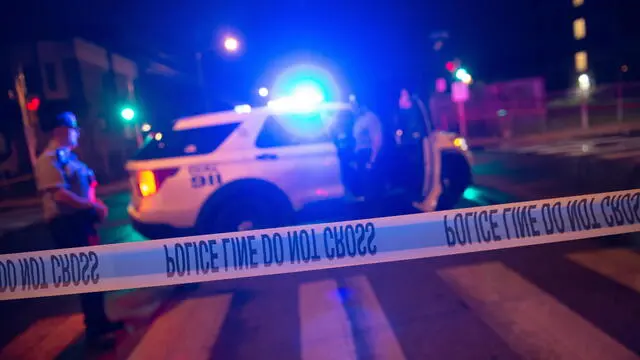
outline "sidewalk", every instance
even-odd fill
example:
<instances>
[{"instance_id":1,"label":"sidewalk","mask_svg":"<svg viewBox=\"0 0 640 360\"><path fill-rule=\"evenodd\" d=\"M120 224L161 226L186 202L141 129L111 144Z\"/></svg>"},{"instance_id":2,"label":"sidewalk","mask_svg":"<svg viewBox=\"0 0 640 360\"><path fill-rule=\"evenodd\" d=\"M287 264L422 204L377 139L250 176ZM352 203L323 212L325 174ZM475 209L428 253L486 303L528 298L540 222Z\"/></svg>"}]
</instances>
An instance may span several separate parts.
<instances>
[{"instance_id":1,"label":"sidewalk","mask_svg":"<svg viewBox=\"0 0 640 360\"><path fill-rule=\"evenodd\" d=\"M515 137L510 139L506 139L497 137L487 138L468 138L469 146L473 148L482 147L526 146L543 143L582 137L597 136L606 136L619 134L623 134L636 131L640 131L640 123L615 124L597 126L587 129L581 129L581 128L548 132L550 133L535 134L527 136Z\"/></svg>"},{"instance_id":2,"label":"sidewalk","mask_svg":"<svg viewBox=\"0 0 640 360\"><path fill-rule=\"evenodd\" d=\"M20 208L24 208L37 207L41 206L41 199L35 195L34 197L30 197L17 199L13 199L0 201L0 214L4 210ZM128 181L122 181L113 183L99 186L98 185L97 194L99 197L113 194L119 192L128 191L130 188Z\"/></svg>"}]
</instances>

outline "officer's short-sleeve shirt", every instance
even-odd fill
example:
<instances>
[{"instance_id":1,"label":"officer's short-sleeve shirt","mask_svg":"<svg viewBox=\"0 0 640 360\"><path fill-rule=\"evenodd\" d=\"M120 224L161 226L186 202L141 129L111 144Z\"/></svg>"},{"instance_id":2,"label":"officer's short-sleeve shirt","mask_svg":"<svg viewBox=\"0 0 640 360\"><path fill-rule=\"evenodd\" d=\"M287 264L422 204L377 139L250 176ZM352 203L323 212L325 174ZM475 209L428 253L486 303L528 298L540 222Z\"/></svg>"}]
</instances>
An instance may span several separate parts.
<instances>
[{"instance_id":1,"label":"officer's short-sleeve shirt","mask_svg":"<svg viewBox=\"0 0 640 360\"><path fill-rule=\"evenodd\" d=\"M68 160L65 167L58 160L55 149L46 149L38 158L35 165L35 178L38 189L42 195L44 215L45 219L50 220L58 216L69 214L78 210L63 204L58 204L54 199L54 190L60 188L68 189L77 195L84 198L88 198L92 181L94 176L93 172L84 163L80 161L72 154L68 154Z\"/></svg>"}]
</instances>

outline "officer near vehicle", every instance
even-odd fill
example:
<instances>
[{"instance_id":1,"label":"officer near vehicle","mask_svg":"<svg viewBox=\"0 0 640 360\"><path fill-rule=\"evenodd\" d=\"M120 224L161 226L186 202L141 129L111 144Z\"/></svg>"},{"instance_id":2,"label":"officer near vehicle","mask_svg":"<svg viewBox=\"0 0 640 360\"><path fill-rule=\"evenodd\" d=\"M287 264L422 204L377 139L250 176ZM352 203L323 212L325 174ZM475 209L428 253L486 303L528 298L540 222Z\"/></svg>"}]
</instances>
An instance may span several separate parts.
<instances>
[{"instance_id":1,"label":"officer near vehicle","mask_svg":"<svg viewBox=\"0 0 640 360\"><path fill-rule=\"evenodd\" d=\"M425 148L424 145L424 140L427 136L429 131L424 116L426 116L426 110L421 100L405 88L402 88L398 100L397 111L394 120L394 133L396 149L404 163L396 165L407 170L409 178L414 180L411 188L418 188L422 186L423 180L419 173L415 173L416 169L422 168L425 160L424 155Z\"/></svg>"},{"instance_id":2,"label":"officer near vehicle","mask_svg":"<svg viewBox=\"0 0 640 360\"><path fill-rule=\"evenodd\" d=\"M384 172L384 132L383 125L379 117L366 107L358 105L355 108L355 121L353 127L352 134L354 141L354 150L357 167L358 181L362 189L364 189L364 198L370 200L377 200L383 192L387 184Z\"/></svg>"},{"instance_id":3,"label":"officer near vehicle","mask_svg":"<svg viewBox=\"0 0 640 360\"><path fill-rule=\"evenodd\" d=\"M401 89L398 104L398 111L395 118L395 126L396 130L395 134L396 140L396 144L400 146L407 145L413 145L421 143L423 137L427 135L428 130L423 116L426 110L422 102L417 96L411 95L407 89Z\"/></svg>"},{"instance_id":4,"label":"officer near vehicle","mask_svg":"<svg viewBox=\"0 0 640 360\"><path fill-rule=\"evenodd\" d=\"M80 133L75 116L72 112L62 112L48 122L44 119L42 130L51 133L51 138L46 148L38 158L35 165L35 177L38 189L42 197L44 216L56 247L60 249L87 246L97 237L96 225L106 218L108 210L103 202L95 198L95 186L97 185L93 171L73 154L72 150L77 146ZM113 345L113 340L108 336L124 327L122 323L111 322L105 313L104 292L80 294L81 305L86 329L86 338L89 345L101 347Z\"/></svg>"}]
</instances>

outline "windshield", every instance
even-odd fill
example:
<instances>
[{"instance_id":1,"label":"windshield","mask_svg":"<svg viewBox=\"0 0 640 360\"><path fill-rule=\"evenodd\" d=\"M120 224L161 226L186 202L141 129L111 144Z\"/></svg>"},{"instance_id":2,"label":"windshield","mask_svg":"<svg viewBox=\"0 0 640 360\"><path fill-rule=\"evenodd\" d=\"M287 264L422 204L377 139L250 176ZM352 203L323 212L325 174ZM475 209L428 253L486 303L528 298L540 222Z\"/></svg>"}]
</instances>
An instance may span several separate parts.
<instances>
[{"instance_id":1,"label":"windshield","mask_svg":"<svg viewBox=\"0 0 640 360\"><path fill-rule=\"evenodd\" d=\"M266 119L262 129L259 134L256 141L256 146L263 148L281 146L291 146L334 141L338 135L338 132L345 132L349 131L345 120L353 116L352 112L347 110L340 111L331 111L296 113L286 113L270 116Z\"/></svg>"}]
</instances>

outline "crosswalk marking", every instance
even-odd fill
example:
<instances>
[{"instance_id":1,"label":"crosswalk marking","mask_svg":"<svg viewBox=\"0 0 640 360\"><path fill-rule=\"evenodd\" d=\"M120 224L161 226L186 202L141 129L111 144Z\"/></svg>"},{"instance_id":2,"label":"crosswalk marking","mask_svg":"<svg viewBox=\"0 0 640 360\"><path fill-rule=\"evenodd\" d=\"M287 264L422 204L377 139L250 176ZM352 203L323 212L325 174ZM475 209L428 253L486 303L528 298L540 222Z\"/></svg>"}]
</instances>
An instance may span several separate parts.
<instances>
[{"instance_id":1,"label":"crosswalk marking","mask_svg":"<svg viewBox=\"0 0 640 360\"><path fill-rule=\"evenodd\" d=\"M27 360L54 359L75 340L79 338L84 332L83 315L79 314L73 314L73 315L48 318L37 321L21 334L4 347L0 353L0 359L22 359Z\"/></svg>"},{"instance_id":2,"label":"crosswalk marking","mask_svg":"<svg viewBox=\"0 0 640 360\"><path fill-rule=\"evenodd\" d=\"M639 359L637 355L550 295L500 262L486 262L477 264L451 267L437 270L437 274L449 285L462 300L516 352L525 358L591 359ZM300 324L300 355L303 360L326 359L353 359L360 358L405 360L406 356L370 281L365 275L344 278L345 290L341 289L335 279L303 283L298 286L298 312ZM153 322L137 344L133 342L128 359L209 359L220 335L232 302L233 294L210 295L204 292L196 292ZM34 360L55 358L84 333L83 317L80 313L38 320L0 351L0 359L23 359ZM599 249L566 254L566 258L609 279L640 293L640 254L630 249ZM155 297L154 293L141 294L134 299L119 298L119 303L129 305L142 303ZM274 323L265 326L278 326L278 319L273 319ZM343 291L347 292L345 298L339 294Z\"/></svg>"},{"instance_id":3,"label":"crosswalk marking","mask_svg":"<svg viewBox=\"0 0 640 360\"><path fill-rule=\"evenodd\" d=\"M301 339L302 360L329 359L342 359L347 360L356 359L356 350L349 320L339 295L336 280L323 280L321 281L301 284L298 290Z\"/></svg>"},{"instance_id":4,"label":"crosswalk marking","mask_svg":"<svg viewBox=\"0 0 640 360\"><path fill-rule=\"evenodd\" d=\"M512 149L517 152L528 153L536 153L552 155L553 154L557 154L579 150L580 152L584 152L585 149L589 149L599 145L606 145L624 142L629 138L621 137L612 137L608 138L600 138L559 142L549 144L535 145Z\"/></svg>"},{"instance_id":5,"label":"crosswalk marking","mask_svg":"<svg viewBox=\"0 0 640 360\"><path fill-rule=\"evenodd\" d=\"M488 262L480 264L454 267L438 270L439 274L489 326L493 328L511 347L523 357L533 359L638 359L636 355L564 305L499 262Z\"/></svg>"},{"instance_id":6,"label":"crosswalk marking","mask_svg":"<svg viewBox=\"0 0 640 360\"><path fill-rule=\"evenodd\" d=\"M640 143L637 141L628 141L615 144L610 144L606 146L595 146L597 147L588 146L584 148L578 149L574 149L567 154L574 156L588 156L595 155L601 157L608 155L615 154L622 154L634 151L640 149Z\"/></svg>"},{"instance_id":7,"label":"crosswalk marking","mask_svg":"<svg viewBox=\"0 0 640 360\"><path fill-rule=\"evenodd\" d=\"M574 157L596 157L608 160L613 160L624 159L632 161L640 161L640 137L622 137L614 137L592 138L588 139L567 141L541 145L536 145L520 147L506 147L501 149L502 152L511 152L525 154L531 154L550 155Z\"/></svg>"},{"instance_id":8,"label":"crosswalk marking","mask_svg":"<svg viewBox=\"0 0 640 360\"><path fill-rule=\"evenodd\" d=\"M388 359L401 360L406 358L400 345L396 337L368 279L364 276L358 276L345 279L346 284L350 292L352 302L355 306L356 322L358 326L358 331L364 335L364 339L367 343L368 354L362 356L366 358L377 359Z\"/></svg>"},{"instance_id":9,"label":"crosswalk marking","mask_svg":"<svg viewBox=\"0 0 640 360\"><path fill-rule=\"evenodd\" d=\"M614 281L640 293L640 255L632 251L624 249L607 249L605 250L577 253L566 255L569 259Z\"/></svg>"},{"instance_id":10,"label":"crosswalk marking","mask_svg":"<svg viewBox=\"0 0 640 360\"><path fill-rule=\"evenodd\" d=\"M604 159L609 160L614 160L628 158L633 158L640 159L640 149L635 151L621 152L610 154L600 156Z\"/></svg>"},{"instance_id":11,"label":"crosswalk marking","mask_svg":"<svg viewBox=\"0 0 640 360\"><path fill-rule=\"evenodd\" d=\"M156 320L129 356L130 360L145 359L182 359L197 360L210 358L211 351L218 337L231 303L232 295L228 294L209 296L200 296L196 293L193 298L185 300Z\"/></svg>"},{"instance_id":12,"label":"crosswalk marking","mask_svg":"<svg viewBox=\"0 0 640 360\"><path fill-rule=\"evenodd\" d=\"M164 287L157 287L138 289L123 290L115 292L107 293L105 301L105 310L109 318L113 320L121 320L149 318L171 295L175 288L168 285Z\"/></svg>"}]
</instances>

